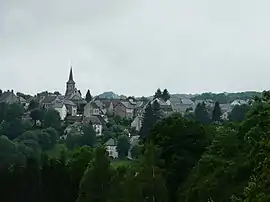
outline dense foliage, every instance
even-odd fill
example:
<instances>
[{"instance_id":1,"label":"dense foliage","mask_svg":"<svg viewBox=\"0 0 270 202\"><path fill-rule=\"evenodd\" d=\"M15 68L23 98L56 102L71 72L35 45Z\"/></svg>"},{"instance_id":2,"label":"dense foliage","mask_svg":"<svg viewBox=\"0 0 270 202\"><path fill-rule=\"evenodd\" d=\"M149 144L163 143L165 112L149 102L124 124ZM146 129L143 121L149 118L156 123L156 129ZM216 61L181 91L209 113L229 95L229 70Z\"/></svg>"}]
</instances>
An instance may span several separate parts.
<instances>
[{"instance_id":1,"label":"dense foliage","mask_svg":"<svg viewBox=\"0 0 270 202\"><path fill-rule=\"evenodd\" d=\"M130 150L129 136L123 126L131 123L116 117L108 122L104 136L99 140L91 126L83 126L81 135L73 135L64 140L60 140L62 124L55 112L48 110L39 115L38 109L32 109L32 124L31 129L22 119L23 110L18 106L0 105L0 116L1 120L0 135L0 192L1 201L56 202L62 201L71 202L171 202L211 202L263 202L270 201L269 183L270 183L269 161L270 123L270 93L264 92L262 98L257 98L251 106L240 106L231 113L228 121L220 121L221 112L218 100L211 114L207 110L205 104L201 103L195 110L193 114L187 111L186 115L176 114L167 117L163 117L159 104L154 102L146 107L141 133L141 143ZM103 143L110 137L117 139L117 150L121 159L116 161L110 158ZM67 149L63 149L58 157L47 156L48 152L62 141L67 145L72 145ZM162 92L157 91L156 96L162 96ZM127 159L129 152L134 159ZM38 120L41 124L37 125Z\"/></svg>"}]
</instances>

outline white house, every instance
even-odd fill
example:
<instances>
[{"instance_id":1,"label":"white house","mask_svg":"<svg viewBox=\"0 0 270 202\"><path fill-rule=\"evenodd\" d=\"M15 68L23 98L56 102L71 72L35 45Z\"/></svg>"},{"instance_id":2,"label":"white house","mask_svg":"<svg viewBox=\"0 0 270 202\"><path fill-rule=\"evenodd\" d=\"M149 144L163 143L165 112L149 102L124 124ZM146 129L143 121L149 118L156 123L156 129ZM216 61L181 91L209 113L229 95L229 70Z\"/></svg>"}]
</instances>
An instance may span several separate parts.
<instances>
[{"instance_id":1,"label":"white house","mask_svg":"<svg viewBox=\"0 0 270 202\"><path fill-rule=\"evenodd\" d=\"M108 152L110 157L117 158L118 158L117 145L116 141L112 138L110 138L105 144L106 149Z\"/></svg>"},{"instance_id":2,"label":"white house","mask_svg":"<svg viewBox=\"0 0 270 202\"><path fill-rule=\"evenodd\" d=\"M66 118L67 114L67 109L64 103L62 102L56 102L50 107L52 108L58 112L61 120L64 120Z\"/></svg>"},{"instance_id":3,"label":"white house","mask_svg":"<svg viewBox=\"0 0 270 202\"><path fill-rule=\"evenodd\" d=\"M102 133L103 127L102 123L98 117L99 116L88 116L90 117L86 117L83 119L83 123L86 124L90 124L92 125L94 130L95 130L97 136L102 136Z\"/></svg>"}]
</instances>

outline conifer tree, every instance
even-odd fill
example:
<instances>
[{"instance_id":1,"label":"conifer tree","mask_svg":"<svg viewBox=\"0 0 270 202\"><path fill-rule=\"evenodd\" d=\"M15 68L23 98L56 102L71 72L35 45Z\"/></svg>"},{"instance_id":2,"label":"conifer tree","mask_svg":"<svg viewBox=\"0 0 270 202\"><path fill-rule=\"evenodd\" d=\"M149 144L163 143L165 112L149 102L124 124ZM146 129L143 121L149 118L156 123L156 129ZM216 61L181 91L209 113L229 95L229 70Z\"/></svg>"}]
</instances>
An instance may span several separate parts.
<instances>
[{"instance_id":1,"label":"conifer tree","mask_svg":"<svg viewBox=\"0 0 270 202\"><path fill-rule=\"evenodd\" d=\"M86 101L89 102L92 100L92 97L90 93L90 90L88 90L86 94Z\"/></svg>"},{"instance_id":2,"label":"conifer tree","mask_svg":"<svg viewBox=\"0 0 270 202\"><path fill-rule=\"evenodd\" d=\"M196 106L195 111L195 119L199 122L204 123L202 124L206 124L210 123L210 119L206 108L206 104L203 102L204 103L200 103Z\"/></svg>"},{"instance_id":3,"label":"conifer tree","mask_svg":"<svg viewBox=\"0 0 270 202\"><path fill-rule=\"evenodd\" d=\"M154 98L162 98L162 93L159 87L155 93Z\"/></svg>"},{"instance_id":4,"label":"conifer tree","mask_svg":"<svg viewBox=\"0 0 270 202\"><path fill-rule=\"evenodd\" d=\"M167 89L164 89L162 95L162 97L165 102L170 99L170 95Z\"/></svg>"},{"instance_id":5,"label":"conifer tree","mask_svg":"<svg viewBox=\"0 0 270 202\"><path fill-rule=\"evenodd\" d=\"M142 126L139 133L141 139L142 138L146 138L148 136L150 129L152 125L153 119L153 112L151 104L149 103L146 107L143 117Z\"/></svg>"},{"instance_id":6,"label":"conifer tree","mask_svg":"<svg viewBox=\"0 0 270 202\"><path fill-rule=\"evenodd\" d=\"M218 100L216 103L215 101L215 105L212 113L212 121L215 122L219 122L221 120L221 116L222 114L220 106Z\"/></svg>"},{"instance_id":7,"label":"conifer tree","mask_svg":"<svg viewBox=\"0 0 270 202\"><path fill-rule=\"evenodd\" d=\"M109 193L111 177L112 171L110 166L110 162L108 157L106 149L102 148L97 148L95 151L94 157L94 161L89 165L81 181L80 186L79 196L77 200L77 202L83 202L87 201L96 202L107 202Z\"/></svg>"}]
</instances>

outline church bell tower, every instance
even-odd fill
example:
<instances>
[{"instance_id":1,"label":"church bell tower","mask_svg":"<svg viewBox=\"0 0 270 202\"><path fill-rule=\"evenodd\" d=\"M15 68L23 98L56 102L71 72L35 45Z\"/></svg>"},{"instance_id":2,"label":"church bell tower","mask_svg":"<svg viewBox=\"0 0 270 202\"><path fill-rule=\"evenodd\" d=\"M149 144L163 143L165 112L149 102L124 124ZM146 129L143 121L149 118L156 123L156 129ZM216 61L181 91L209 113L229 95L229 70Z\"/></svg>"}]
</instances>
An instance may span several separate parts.
<instances>
[{"instance_id":1,"label":"church bell tower","mask_svg":"<svg viewBox=\"0 0 270 202\"><path fill-rule=\"evenodd\" d=\"M72 68L71 66L70 71L69 78L67 82L66 83L66 91L65 96L68 96L72 94L75 90L75 83L73 79L73 73Z\"/></svg>"}]
</instances>

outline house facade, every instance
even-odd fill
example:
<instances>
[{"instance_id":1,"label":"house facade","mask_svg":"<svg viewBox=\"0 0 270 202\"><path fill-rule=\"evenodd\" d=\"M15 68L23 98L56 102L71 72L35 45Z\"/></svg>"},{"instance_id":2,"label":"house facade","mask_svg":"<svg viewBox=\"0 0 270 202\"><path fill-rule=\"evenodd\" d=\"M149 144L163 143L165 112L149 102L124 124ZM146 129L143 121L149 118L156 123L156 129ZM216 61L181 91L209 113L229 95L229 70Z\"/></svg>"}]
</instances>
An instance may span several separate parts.
<instances>
[{"instance_id":1,"label":"house facade","mask_svg":"<svg viewBox=\"0 0 270 202\"><path fill-rule=\"evenodd\" d=\"M111 138L105 143L105 147L110 157L114 158L118 158L117 145L116 140L115 140L112 138Z\"/></svg>"},{"instance_id":2,"label":"house facade","mask_svg":"<svg viewBox=\"0 0 270 202\"><path fill-rule=\"evenodd\" d=\"M101 136L103 135L102 131L103 133L103 124L99 118L98 116L87 116L89 117L84 117L83 122L83 124L90 124L92 125L94 130L95 130L97 136Z\"/></svg>"},{"instance_id":3,"label":"house facade","mask_svg":"<svg viewBox=\"0 0 270 202\"><path fill-rule=\"evenodd\" d=\"M95 116L103 114L103 113L96 103L95 101L90 101L92 102L87 103L84 108L84 117L88 117Z\"/></svg>"},{"instance_id":4,"label":"house facade","mask_svg":"<svg viewBox=\"0 0 270 202\"><path fill-rule=\"evenodd\" d=\"M65 119L67 115L67 109L64 103L62 102L57 102L55 103L50 107L55 110L59 113L60 118L62 121L65 120Z\"/></svg>"}]
</instances>

